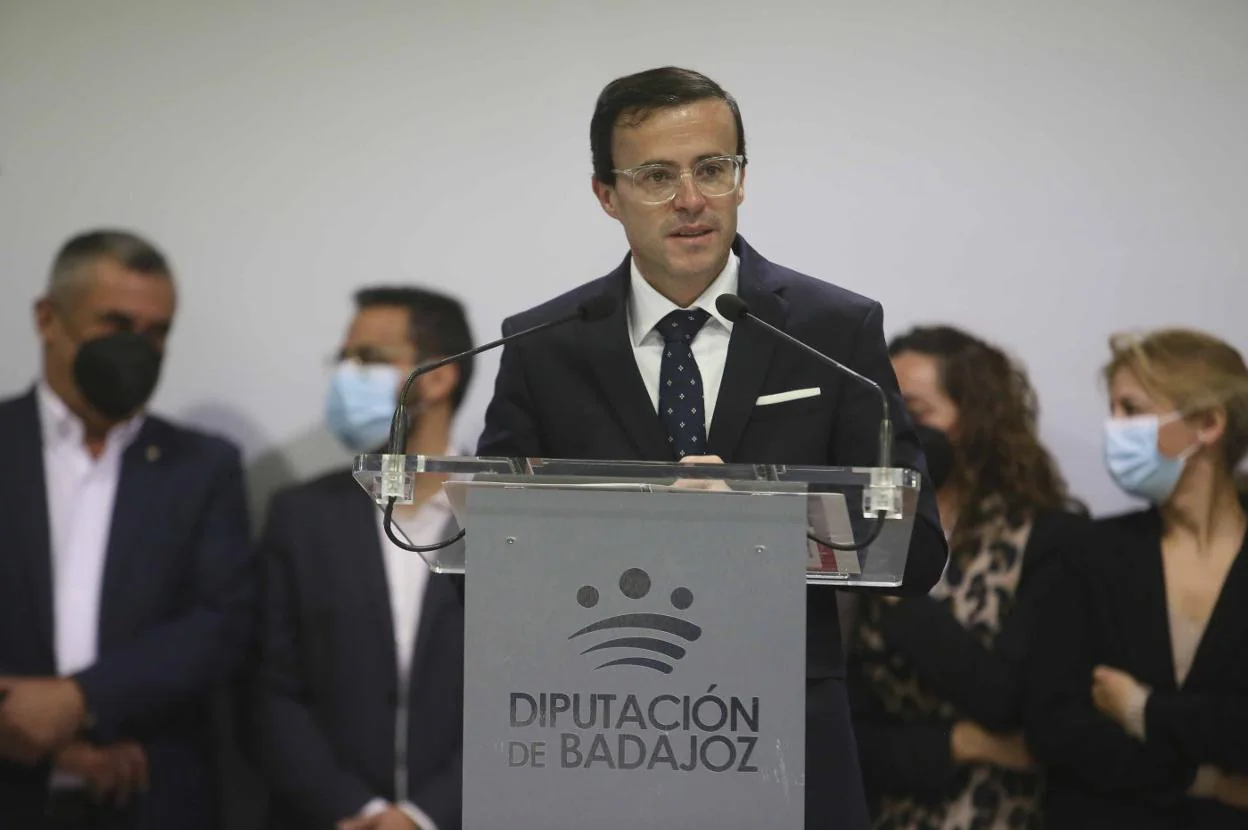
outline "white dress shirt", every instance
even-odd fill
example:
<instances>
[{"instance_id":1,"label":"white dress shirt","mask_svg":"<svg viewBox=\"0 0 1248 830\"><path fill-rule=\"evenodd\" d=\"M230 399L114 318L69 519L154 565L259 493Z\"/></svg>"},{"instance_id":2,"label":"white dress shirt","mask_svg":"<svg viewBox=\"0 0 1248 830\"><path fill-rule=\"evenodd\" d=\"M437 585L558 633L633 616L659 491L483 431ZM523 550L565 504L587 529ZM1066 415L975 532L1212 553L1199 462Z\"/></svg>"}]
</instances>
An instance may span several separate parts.
<instances>
[{"instance_id":1,"label":"white dress shirt","mask_svg":"<svg viewBox=\"0 0 1248 830\"><path fill-rule=\"evenodd\" d=\"M393 619L399 689L395 721L395 804L424 830L437 830L436 825L418 806L408 800L407 764L408 710L411 667L425 590L429 579L429 567L420 555L397 547L385 534L383 513L377 511L377 523L388 586L390 606ZM408 516L396 516L392 528L398 536L415 545L429 545L443 540L453 515L445 492L441 490ZM365 817L384 812L390 805L384 798L373 798L361 809L359 815Z\"/></svg>"},{"instance_id":2,"label":"white dress shirt","mask_svg":"<svg viewBox=\"0 0 1248 830\"><path fill-rule=\"evenodd\" d=\"M53 598L54 648L58 674L66 677L93 665L97 656L99 612L107 549L123 454L142 426L142 415L111 428L106 437L104 449L97 459L85 446L85 425L43 381L35 389L41 427L43 460L49 524ZM59 773L53 778L53 786L72 786L79 782L74 777Z\"/></svg>"},{"instance_id":3,"label":"white dress shirt","mask_svg":"<svg viewBox=\"0 0 1248 830\"><path fill-rule=\"evenodd\" d=\"M692 341L691 348L701 376L704 396L705 430L709 433L726 362L729 343L733 324L716 311L715 301L723 293L737 294L739 279L739 259L730 249L728 260L723 270L691 306L707 311L711 316ZM635 358L657 416L659 389L664 340L654 328L665 316L681 308L662 295L643 278L633 257L631 264L631 279L627 315Z\"/></svg>"}]
</instances>

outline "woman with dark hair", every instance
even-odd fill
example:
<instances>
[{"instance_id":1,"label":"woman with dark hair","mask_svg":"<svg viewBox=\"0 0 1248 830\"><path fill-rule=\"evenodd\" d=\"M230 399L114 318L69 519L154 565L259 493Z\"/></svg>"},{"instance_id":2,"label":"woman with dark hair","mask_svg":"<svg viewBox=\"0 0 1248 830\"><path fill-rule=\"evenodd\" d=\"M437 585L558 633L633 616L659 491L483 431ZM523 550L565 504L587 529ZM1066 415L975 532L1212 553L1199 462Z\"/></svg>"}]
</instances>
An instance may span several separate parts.
<instances>
[{"instance_id":1,"label":"woman with dark hair","mask_svg":"<svg viewBox=\"0 0 1248 830\"><path fill-rule=\"evenodd\" d=\"M1233 474L1248 453L1248 367L1237 349L1197 330L1169 329L1142 336L1115 336L1104 377L1109 387L1111 416L1105 426L1105 458L1110 474L1125 492L1150 503L1148 508L1094 522L1080 545L1071 552L1061 591L1046 603L1034 645L1026 710L1027 736L1047 770L1046 821L1055 828L1131 828L1135 830L1198 830L1248 827L1248 542L1248 498L1237 489Z\"/></svg>"},{"instance_id":2,"label":"woman with dark hair","mask_svg":"<svg viewBox=\"0 0 1248 830\"><path fill-rule=\"evenodd\" d=\"M927 598L864 598L850 658L850 685L864 778L873 803L875 828L982 830L1037 827L1041 780L1022 737L1023 663L1035 625L1038 600L1057 579L1058 550L1084 520L1070 512L1064 479L1037 436L1037 401L1024 370L999 349L956 328L941 326L914 329L890 343L890 354L907 407L934 455L953 459L937 491L941 520L951 545L947 571Z\"/></svg>"}]
</instances>

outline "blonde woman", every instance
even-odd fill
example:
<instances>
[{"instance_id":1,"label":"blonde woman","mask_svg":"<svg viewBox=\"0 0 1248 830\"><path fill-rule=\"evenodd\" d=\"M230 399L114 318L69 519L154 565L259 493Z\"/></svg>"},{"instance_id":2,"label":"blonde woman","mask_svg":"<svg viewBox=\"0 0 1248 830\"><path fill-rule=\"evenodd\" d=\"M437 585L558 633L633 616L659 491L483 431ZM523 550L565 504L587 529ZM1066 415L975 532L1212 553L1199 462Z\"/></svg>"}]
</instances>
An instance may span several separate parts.
<instances>
[{"instance_id":1,"label":"blonde woman","mask_svg":"<svg viewBox=\"0 0 1248 830\"><path fill-rule=\"evenodd\" d=\"M1248 368L1235 348L1205 333L1174 329L1111 340L1111 358L1105 369L1112 415L1106 424L1105 447L1108 470L1123 490L1150 503L1148 509L1094 522L1079 548L1070 552L1064 584L1047 605L1033 648L1026 712L1028 745L1048 770L1046 821L1053 828L1185 828L1248 828L1248 618L1248 556L1243 553L1248 516L1233 473L1248 451Z\"/></svg>"}]
</instances>

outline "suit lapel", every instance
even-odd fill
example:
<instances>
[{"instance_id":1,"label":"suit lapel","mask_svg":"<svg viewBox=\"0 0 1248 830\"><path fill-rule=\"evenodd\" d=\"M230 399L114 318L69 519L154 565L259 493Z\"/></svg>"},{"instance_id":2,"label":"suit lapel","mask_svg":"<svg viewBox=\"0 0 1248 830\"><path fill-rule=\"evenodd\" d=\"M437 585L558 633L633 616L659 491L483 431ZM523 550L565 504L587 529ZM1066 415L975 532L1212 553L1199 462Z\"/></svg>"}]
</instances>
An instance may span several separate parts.
<instances>
[{"instance_id":1,"label":"suit lapel","mask_svg":"<svg viewBox=\"0 0 1248 830\"><path fill-rule=\"evenodd\" d=\"M1136 533L1123 536L1127 546L1121 552L1123 560L1131 562L1133 566L1122 570L1122 579L1138 579L1138 590L1122 590L1116 593L1130 599L1126 616L1128 622L1119 635L1136 650L1136 659L1144 668L1143 672L1149 684L1166 691L1175 691L1176 686L1172 644L1170 634L1164 571L1160 546L1161 524L1157 511L1152 511L1135 527Z\"/></svg>"},{"instance_id":2,"label":"suit lapel","mask_svg":"<svg viewBox=\"0 0 1248 830\"><path fill-rule=\"evenodd\" d=\"M427 580L420 606L420 612L409 672L412 687L416 685L422 662L429 651L432 623L440 612L441 605L448 600L458 602L456 593L447 576L431 572ZM445 525L441 538L449 538L459 531L459 526L453 517Z\"/></svg>"},{"instance_id":3,"label":"suit lapel","mask_svg":"<svg viewBox=\"0 0 1248 830\"><path fill-rule=\"evenodd\" d=\"M1246 537L1236 558L1227 574L1224 584L1196 651L1183 689L1198 692L1207 687L1215 687L1223 668L1234 666L1243 659L1242 646L1248 633L1248 585L1248 537Z\"/></svg>"},{"instance_id":4,"label":"suit lapel","mask_svg":"<svg viewBox=\"0 0 1248 830\"><path fill-rule=\"evenodd\" d=\"M10 495L10 517L14 524L13 550L21 560L21 568L26 574L25 590L34 613L32 623L50 669L55 665L53 646L53 598L49 518L43 455L43 443L36 399L33 392L13 403L15 416L11 434L4 436L8 449L4 475L8 478L5 489Z\"/></svg>"},{"instance_id":5,"label":"suit lapel","mask_svg":"<svg viewBox=\"0 0 1248 830\"><path fill-rule=\"evenodd\" d=\"M769 371L776 345L775 337L746 321L734 324L719 394L716 402L708 441L709 451L729 462L736 461L734 454ZM777 327L784 328L784 309L779 297L767 287L765 270L769 264L740 239L740 264L738 294L749 306L753 314Z\"/></svg>"},{"instance_id":6,"label":"suit lapel","mask_svg":"<svg viewBox=\"0 0 1248 830\"><path fill-rule=\"evenodd\" d=\"M132 606L125 593L142 580L144 566L154 542L159 545L161 538L153 533L153 527L164 524L154 518L170 504L164 497L171 485L166 473L170 448L166 430L155 421L149 420L144 423L135 439L123 453L110 525L100 599L98 629L99 648L103 649L124 627L123 617L126 609Z\"/></svg>"},{"instance_id":7,"label":"suit lapel","mask_svg":"<svg viewBox=\"0 0 1248 830\"><path fill-rule=\"evenodd\" d=\"M623 264L607 278L618 301L615 310L609 318L593 323L580 322L580 339L598 378L599 385L617 419L641 460L670 460L672 456L663 428L655 411L637 365L627 321L627 303L630 272L626 258Z\"/></svg>"},{"instance_id":8,"label":"suit lapel","mask_svg":"<svg viewBox=\"0 0 1248 830\"><path fill-rule=\"evenodd\" d=\"M330 542L326 549L329 557L340 558L359 599L359 604L351 603L351 607L365 607L361 648L376 648L379 677L385 678L397 694L397 655L388 581L379 531L377 507L359 487L350 474L344 473L336 483L334 498L338 506L324 517ZM329 573L345 573L338 567L330 567Z\"/></svg>"}]
</instances>

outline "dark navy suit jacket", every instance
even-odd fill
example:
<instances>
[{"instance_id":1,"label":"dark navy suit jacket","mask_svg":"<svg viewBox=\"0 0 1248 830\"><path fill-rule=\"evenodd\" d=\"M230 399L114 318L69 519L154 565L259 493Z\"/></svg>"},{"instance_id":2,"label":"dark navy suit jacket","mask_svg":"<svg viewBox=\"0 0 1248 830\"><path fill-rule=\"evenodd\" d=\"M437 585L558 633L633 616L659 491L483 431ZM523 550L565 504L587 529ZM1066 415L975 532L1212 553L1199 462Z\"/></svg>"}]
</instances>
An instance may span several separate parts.
<instances>
[{"instance_id":1,"label":"dark navy suit jacket","mask_svg":"<svg viewBox=\"0 0 1248 830\"><path fill-rule=\"evenodd\" d=\"M606 292L619 300L613 315L604 321L566 325L516 342L505 348L478 455L671 461L666 437L637 367L626 320L631 268L627 257L612 273L504 322L504 335L574 312L578 304ZM729 462L806 465L875 466L880 415L878 395L753 326L741 322L734 326L708 441L709 452ZM919 442L907 416L887 354L881 304L767 261L738 236L732 247L740 259L738 293L753 313L880 384L888 392L896 433L893 464L926 472ZM845 666L834 590L810 587L807 596L808 754L807 767L807 824L811 827L858 828L866 825L866 811L844 687ZM946 547L930 485L922 490L901 593L924 594L938 580L946 560ZM754 409L758 396L816 386L824 390L820 396Z\"/></svg>"},{"instance_id":2,"label":"dark navy suit jacket","mask_svg":"<svg viewBox=\"0 0 1248 830\"><path fill-rule=\"evenodd\" d=\"M274 499L262 545L264 582L263 651L255 711L262 763L271 788L272 827L328 830L376 796L395 801L396 703L400 694L392 613L377 521L377 508L348 472L338 472L279 493ZM423 597L407 692L407 797L443 830L456 830L460 827L463 657L463 604L451 577L431 573Z\"/></svg>"},{"instance_id":3,"label":"dark navy suit jacket","mask_svg":"<svg viewBox=\"0 0 1248 830\"><path fill-rule=\"evenodd\" d=\"M238 665L248 648L255 600L242 469L238 450L229 443L149 416L123 457L107 549L100 608L97 663L76 675L95 723L85 737L103 744L131 738L144 746L150 764L150 788L128 810L110 817L109 826L138 830L215 827L217 794L212 772L209 695ZM0 403L0 575L0 675L49 676L56 675L49 520L37 402L34 393ZM0 761L0 828L33 826L44 805L50 767L28 768Z\"/></svg>"}]
</instances>

